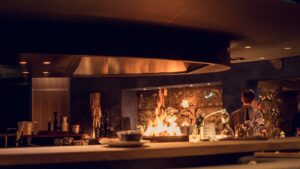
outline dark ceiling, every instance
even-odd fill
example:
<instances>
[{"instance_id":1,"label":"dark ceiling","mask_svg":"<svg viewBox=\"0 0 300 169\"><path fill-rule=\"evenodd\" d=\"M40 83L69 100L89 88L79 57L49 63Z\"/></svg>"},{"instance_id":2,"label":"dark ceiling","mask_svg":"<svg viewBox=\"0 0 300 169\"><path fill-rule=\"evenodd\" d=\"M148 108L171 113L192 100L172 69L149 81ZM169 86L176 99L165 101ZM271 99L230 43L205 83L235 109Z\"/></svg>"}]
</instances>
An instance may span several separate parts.
<instances>
[{"instance_id":1,"label":"dark ceiling","mask_svg":"<svg viewBox=\"0 0 300 169\"><path fill-rule=\"evenodd\" d=\"M186 31L186 34L180 31L176 35L181 35L179 46L186 43L194 48L208 50L205 42L213 44L214 40L199 36L200 41L182 41L183 37L191 32L202 32L214 34L215 37L221 37L214 42L226 41L230 40L230 55L233 59L233 63L239 62L269 59L275 59L300 55L300 5L296 3L291 3L285 0L254 0L250 1L236 0L228 0L224 1L216 0L155 0L151 1L147 0L131 0L129 1L117 0L27 0L0 0L1 35L10 37L9 32L18 32L14 37L1 44L2 56L8 54L14 56L16 52L27 53L45 53L50 50L55 51L50 53L87 54L110 55L109 50L104 50L94 51L98 46L88 42L91 36L93 41L101 41L101 36L89 33L98 29L97 24L107 22L116 22L131 23L139 28L143 27L149 30L149 25L156 27L170 27ZM117 32L121 32L125 34L128 29L128 23L126 27L119 27ZM113 41L106 41L98 44L116 45L119 42ZM39 36L30 37L33 32L40 32ZM51 40L47 42L37 40L43 39L44 36ZM187 51L183 51L176 57L180 58ZM79 29L84 29L85 33L77 34ZM61 23L65 24L64 29L60 29ZM144 53L143 48L138 48L139 51ZM56 38L62 35L66 38ZM152 42L147 45L155 46ZM246 50L245 46L252 46ZM175 45L176 39L172 39ZM11 62L6 60L0 62ZM4 25L9 25L6 29ZM63 40L68 38L68 42ZM114 52L119 49L114 48ZM181 49L176 48L177 52ZM131 41L135 40L134 36ZM67 27L69 31L65 31ZM127 43L123 41L121 44ZM77 48L77 43L80 48ZM206 56L206 59L211 58ZM176 34L174 31L172 35Z\"/></svg>"}]
</instances>

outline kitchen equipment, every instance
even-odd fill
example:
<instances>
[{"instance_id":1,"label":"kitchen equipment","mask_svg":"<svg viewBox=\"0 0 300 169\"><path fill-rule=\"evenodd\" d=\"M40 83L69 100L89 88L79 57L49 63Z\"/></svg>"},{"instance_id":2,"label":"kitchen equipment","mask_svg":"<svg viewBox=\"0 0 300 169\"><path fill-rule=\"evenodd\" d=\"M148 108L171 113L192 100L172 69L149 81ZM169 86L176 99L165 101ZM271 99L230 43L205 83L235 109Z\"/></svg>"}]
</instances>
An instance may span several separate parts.
<instances>
[{"instance_id":1,"label":"kitchen equipment","mask_svg":"<svg viewBox=\"0 0 300 169\"><path fill-rule=\"evenodd\" d=\"M73 145L74 143L74 138L72 137L64 137L63 140L63 145Z\"/></svg>"},{"instance_id":2,"label":"kitchen equipment","mask_svg":"<svg viewBox=\"0 0 300 169\"><path fill-rule=\"evenodd\" d=\"M29 121L21 121L17 123L18 125L18 129L16 133L16 146L20 146L22 144L22 140L20 139L22 135L27 136L31 136L33 132L33 123ZM31 138L27 137L27 143L28 145L31 144Z\"/></svg>"},{"instance_id":3,"label":"kitchen equipment","mask_svg":"<svg viewBox=\"0 0 300 169\"><path fill-rule=\"evenodd\" d=\"M54 145L57 146L62 146L63 144L63 139L57 139L59 138L55 139L54 140Z\"/></svg>"},{"instance_id":4,"label":"kitchen equipment","mask_svg":"<svg viewBox=\"0 0 300 169\"><path fill-rule=\"evenodd\" d=\"M78 134L80 131L80 125L72 125L71 128L72 132L76 134Z\"/></svg>"},{"instance_id":5,"label":"kitchen equipment","mask_svg":"<svg viewBox=\"0 0 300 169\"><path fill-rule=\"evenodd\" d=\"M17 136L25 135L26 136L32 135L33 131L33 123L30 121L22 121L18 122L18 129L17 134L18 132Z\"/></svg>"},{"instance_id":6,"label":"kitchen equipment","mask_svg":"<svg viewBox=\"0 0 300 169\"><path fill-rule=\"evenodd\" d=\"M32 122L33 126L32 129L33 127L33 133L34 135L38 135L39 129L39 122L38 121L34 121Z\"/></svg>"},{"instance_id":7,"label":"kitchen equipment","mask_svg":"<svg viewBox=\"0 0 300 169\"><path fill-rule=\"evenodd\" d=\"M125 131L121 131L117 132L118 138L119 136L120 141L140 141L140 140L142 136L141 132L140 131L132 130L129 130Z\"/></svg>"}]
</instances>

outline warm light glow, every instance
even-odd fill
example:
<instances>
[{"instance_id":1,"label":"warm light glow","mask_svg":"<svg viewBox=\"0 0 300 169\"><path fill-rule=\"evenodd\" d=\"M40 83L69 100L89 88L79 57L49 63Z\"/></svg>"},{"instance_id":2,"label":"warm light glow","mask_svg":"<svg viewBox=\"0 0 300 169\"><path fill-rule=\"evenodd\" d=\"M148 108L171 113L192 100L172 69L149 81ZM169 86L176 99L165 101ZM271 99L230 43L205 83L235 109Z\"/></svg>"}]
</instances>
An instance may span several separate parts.
<instances>
[{"instance_id":1,"label":"warm light glow","mask_svg":"<svg viewBox=\"0 0 300 169\"><path fill-rule=\"evenodd\" d=\"M43 71L43 74L49 74L49 72L47 71Z\"/></svg>"},{"instance_id":2,"label":"warm light glow","mask_svg":"<svg viewBox=\"0 0 300 169\"><path fill-rule=\"evenodd\" d=\"M261 60L262 60L266 59L263 57L258 58Z\"/></svg>"},{"instance_id":3,"label":"warm light glow","mask_svg":"<svg viewBox=\"0 0 300 169\"><path fill-rule=\"evenodd\" d=\"M181 126L190 126L188 122L186 121L184 121Z\"/></svg>"},{"instance_id":4,"label":"warm light glow","mask_svg":"<svg viewBox=\"0 0 300 169\"><path fill-rule=\"evenodd\" d=\"M47 65L52 63L49 61L45 61L44 60L43 64Z\"/></svg>"},{"instance_id":5,"label":"warm light glow","mask_svg":"<svg viewBox=\"0 0 300 169\"><path fill-rule=\"evenodd\" d=\"M156 116L154 120L149 120L148 123L146 131L142 134L145 136L180 136L181 134L181 133L180 129L176 122L177 118L176 115L172 115L168 114L165 112L161 113L163 114L156 114Z\"/></svg>"},{"instance_id":6,"label":"warm light glow","mask_svg":"<svg viewBox=\"0 0 300 169\"><path fill-rule=\"evenodd\" d=\"M159 92L159 97L157 101L157 106L155 109L155 117L152 121L152 119L148 119L148 122L146 130L143 134L145 136L178 136L182 135L179 127L176 122L177 118L177 116L173 113L175 112L165 111L164 108L164 98L167 94L167 90L165 89L160 89Z\"/></svg>"},{"instance_id":7,"label":"warm light glow","mask_svg":"<svg viewBox=\"0 0 300 169\"><path fill-rule=\"evenodd\" d=\"M245 46L245 49L251 49L253 47L249 46Z\"/></svg>"},{"instance_id":8,"label":"warm light glow","mask_svg":"<svg viewBox=\"0 0 300 169\"><path fill-rule=\"evenodd\" d=\"M25 61L20 61L19 64L24 65L28 63Z\"/></svg>"},{"instance_id":9,"label":"warm light glow","mask_svg":"<svg viewBox=\"0 0 300 169\"><path fill-rule=\"evenodd\" d=\"M189 101L185 99L183 101L182 99L181 105L184 109L185 108L189 107Z\"/></svg>"},{"instance_id":10,"label":"warm light glow","mask_svg":"<svg viewBox=\"0 0 300 169\"><path fill-rule=\"evenodd\" d=\"M284 50L291 50L293 48L289 47L285 47Z\"/></svg>"},{"instance_id":11,"label":"warm light glow","mask_svg":"<svg viewBox=\"0 0 300 169\"><path fill-rule=\"evenodd\" d=\"M211 91L208 95L204 95L205 99L208 99L214 96L215 94L212 92Z\"/></svg>"},{"instance_id":12,"label":"warm light glow","mask_svg":"<svg viewBox=\"0 0 300 169\"><path fill-rule=\"evenodd\" d=\"M24 71L21 73L25 74L29 74L29 72L28 71Z\"/></svg>"}]
</instances>

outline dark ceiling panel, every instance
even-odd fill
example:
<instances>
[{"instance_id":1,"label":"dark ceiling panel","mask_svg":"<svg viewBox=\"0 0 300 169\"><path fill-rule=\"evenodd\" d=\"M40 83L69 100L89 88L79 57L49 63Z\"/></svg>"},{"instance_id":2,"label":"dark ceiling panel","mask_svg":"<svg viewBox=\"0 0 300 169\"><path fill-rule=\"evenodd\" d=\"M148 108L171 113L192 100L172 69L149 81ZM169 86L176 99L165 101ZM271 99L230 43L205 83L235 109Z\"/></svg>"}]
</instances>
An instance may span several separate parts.
<instances>
[{"instance_id":1,"label":"dark ceiling panel","mask_svg":"<svg viewBox=\"0 0 300 169\"><path fill-rule=\"evenodd\" d=\"M19 54L22 61L26 61L28 63L25 65L23 65L22 71L27 71L29 72L28 76L35 77L42 77L46 75L42 73L44 72L48 72L50 73L45 76L58 77L70 77L79 63L81 57L79 56L67 55L45 54L41 54L23 53L24 54ZM51 63L49 64L45 64L42 62L47 61Z\"/></svg>"},{"instance_id":2,"label":"dark ceiling panel","mask_svg":"<svg viewBox=\"0 0 300 169\"><path fill-rule=\"evenodd\" d=\"M172 59L227 64L229 63L229 56L228 49L231 36L227 34L202 30L145 23L141 23L125 21L107 20L103 20L96 22L54 22L38 20L8 19L2 19L2 23L6 23L1 28L0 51L13 51L17 53L47 53L70 54L88 54L93 55L138 57Z\"/></svg>"},{"instance_id":3,"label":"dark ceiling panel","mask_svg":"<svg viewBox=\"0 0 300 169\"><path fill-rule=\"evenodd\" d=\"M0 15L5 17L10 16L15 16L18 18L39 18L46 21L76 21L83 22L90 21L117 20L153 23L164 25L172 25L200 29L206 29L224 32L228 32L245 37L231 42L231 54L233 58L246 58L243 60L236 60L233 62L241 62L255 60L259 60L260 58L271 59L300 55L300 36L299 32L300 28L300 5L291 2L296 2L296 0L253 0L249 1L237 0L228 0L224 1L216 0L134 0L127 1L121 0L42 0L2 0L0 3ZM243 48L248 45L252 45L252 50L246 50ZM288 51L282 49L288 46L293 48Z\"/></svg>"}]
</instances>

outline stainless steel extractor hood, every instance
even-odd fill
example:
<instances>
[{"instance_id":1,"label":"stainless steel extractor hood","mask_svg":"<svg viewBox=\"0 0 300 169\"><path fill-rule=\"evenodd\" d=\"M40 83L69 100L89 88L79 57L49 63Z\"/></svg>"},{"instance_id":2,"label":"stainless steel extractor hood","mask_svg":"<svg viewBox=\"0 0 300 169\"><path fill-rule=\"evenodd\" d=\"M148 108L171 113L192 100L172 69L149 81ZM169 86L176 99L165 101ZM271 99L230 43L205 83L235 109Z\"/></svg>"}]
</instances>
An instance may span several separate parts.
<instances>
[{"instance_id":1,"label":"stainless steel extractor hood","mask_svg":"<svg viewBox=\"0 0 300 169\"><path fill-rule=\"evenodd\" d=\"M145 75L182 74L189 74L208 73L215 72L224 71L229 69L229 67L224 65L207 63L199 62L194 62L178 60L155 59L143 58L118 57L103 57L82 56L80 62L73 75L76 76L97 76L110 75L114 76Z\"/></svg>"},{"instance_id":2,"label":"stainless steel extractor hood","mask_svg":"<svg viewBox=\"0 0 300 169\"><path fill-rule=\"evenodd\" d=\"M44 76L43 71L50 72L46 74L51 77L60 76L120 76L143 75L162 75L208 73L229 70L230 59L229 44L233 37L231 34L179 26L175 25L164 25L157 23L142 22L112 19L86 20L83 23L75 20L68 21L60 20L46 22L40 18L16 18L12 17L7 19L2 29L5 30L2 38L10 42L13 38L17 43L6 43L0 47L2 52L18 53L20 58L15 60L24 59L28 61L28 65L22 66L17 64L20 72L25 71L30 72L26 75L35 77ZM42 61L46 59L53 62L49 65L43 65ZM22 29L11 29L16 27L22 27Z\"/></svg>"}]
</instances>

